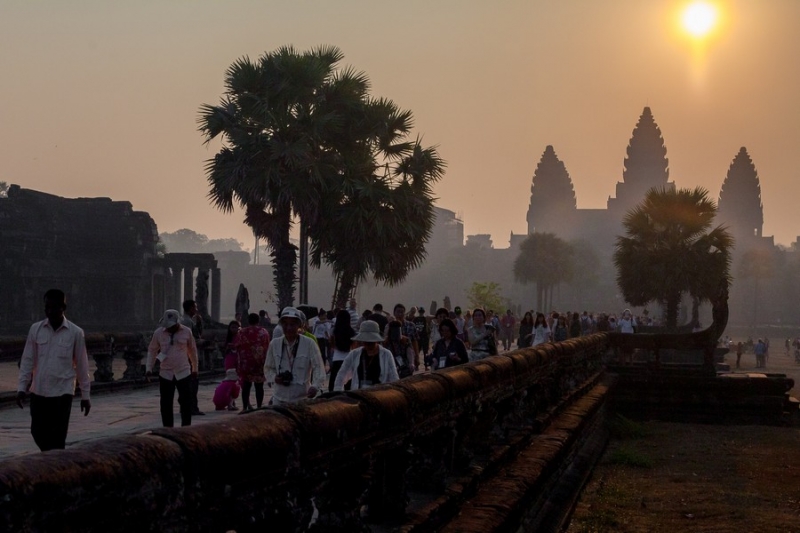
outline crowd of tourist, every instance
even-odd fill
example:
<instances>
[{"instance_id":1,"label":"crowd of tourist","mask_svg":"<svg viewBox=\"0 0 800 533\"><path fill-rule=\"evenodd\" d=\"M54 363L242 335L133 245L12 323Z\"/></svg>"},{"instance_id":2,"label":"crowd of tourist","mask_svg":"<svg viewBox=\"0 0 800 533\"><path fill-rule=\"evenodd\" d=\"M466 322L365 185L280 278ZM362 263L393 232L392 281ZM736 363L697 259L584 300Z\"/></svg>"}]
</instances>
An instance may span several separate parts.
<instances>
[{"instance_id":1,"label":"crowd of tourist","mask_svg":"<svg viewBox=\"0 0 800 533\"><path fill-rule=\"evenodd\" d=\"M405 304L396 304L389 314L380 303L360 313L353 298L345 309L311 309L310 318L301 310L293 307L284 308L270 336L267 328L271 325L268 313L249 314L245 328L236 319L229 324L225 348L226 379L218 386L221 392L214 397L217 410L237 409L235 401L241 393L242 411L251 410L250 391L255 388L255 407L262 407L265 384L272 389L272 404L279 404L316 396L322 391L356 390L378 384L392 382L420 371L436 370L483 359L514 347L524 348L604 331L635 332L638 324L655 325L646 312L637 318L627 309L620 316L585 312L549 313L526 311L520 320L510 309L501 314L480 308L464 311L459 307L437 309L434 316L428 316L423 306L406 308ZM239 387L230 384L232 372L237 372Z\"/></svg>"}]
</instances>

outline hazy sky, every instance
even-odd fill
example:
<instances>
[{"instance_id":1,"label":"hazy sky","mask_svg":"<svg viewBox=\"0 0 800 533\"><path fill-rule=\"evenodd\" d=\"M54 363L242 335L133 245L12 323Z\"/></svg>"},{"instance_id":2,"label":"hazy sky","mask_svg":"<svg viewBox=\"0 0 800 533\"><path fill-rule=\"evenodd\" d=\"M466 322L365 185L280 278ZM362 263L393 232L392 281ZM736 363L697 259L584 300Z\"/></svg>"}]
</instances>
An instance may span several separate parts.
<instances>
[{"instance_id":1,"label":"hazy sky","mask_svg":"<svg viewBox=\"0 0 800 533\"><path fill-rule=\"evenodd\" d=\"M800 0L719 1L723 24L701 49L678 29L677 14L687 1L647 0L407 1L128 1L0 0L0 180L63 196L103 196L130 201L135 209L149 212L162 232L190 227L213 238L236 237L252 248L252 238L239 213L225 215L209 205L203 165L219 146L205 147L195 125L199 105L219 101L225 69L239 56L255 56L289 43L302 50L323 43L341 47L346 63L369 74L374 93L413 111L425 144L438 144L449 169L436 190L439 205L462 214L466 234L491 233L497 248L507 247L510 232L525 233L532 174L545 147L551 143L571 174L580 208L602 208L621 180L626 147L643 106L650 106L666 140L671 178L680 187L705 186L716 199L729 166L741 146L746 146L759 172L765 216L764 232L783 244L792 243L800 233Z\"/></svg>"}]
</instances>

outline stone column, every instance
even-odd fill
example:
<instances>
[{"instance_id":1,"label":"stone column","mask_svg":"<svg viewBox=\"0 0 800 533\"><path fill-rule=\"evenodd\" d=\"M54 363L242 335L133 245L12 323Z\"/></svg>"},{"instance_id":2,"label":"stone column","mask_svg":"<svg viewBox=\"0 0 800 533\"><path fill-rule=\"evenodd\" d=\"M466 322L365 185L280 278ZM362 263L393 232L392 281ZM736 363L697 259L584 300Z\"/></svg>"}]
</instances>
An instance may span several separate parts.
<instances>
[{"instance_id":1,"label":"stone column","mask_svg":"<svg viewBox=\"0 0 800 533\"><path fill-rule=\"evenodd\" d=\"M113 381L113 371L112 367L113 361L113 352L108 353L98 353L92 354L96 364L96 369L94 373L94 381L99 382L108 382Z\"/></svg>"},{"instance_id":2,"label":"stone column","mask_svg":"<svg viewBox=\"0 0 800 533\"><path fill-rule=\"evenodd\" d=\"M193 274L194 268L189 266L188 266L183 269L184 280L183 278L183 300L179 302L179 306L181 305L183 301L194 298L193 281ZM177 310L182 313L182 307L177 307Z\"/></svg>"},{"instance_id":3,"label":"stone column","mask_svg":"<svg viewBox=\"0 0 800 533\"><path fill-rule=\"evenodd\" d=\"M211 315L212 319L218 322L220 321L221 295L221 269L214 267L216 268L212 268L211 291Z\"/></svg>"},{"instance_id":4,"label":"stone column","mask_svg":"<svg viewBox=\"0 0 800 533\"><path fill-rule=\"evenodd\" d=\"M182 312L181 290L181 286L183 269L179 267L172 267L171 289L169 305L173 308Z\"/></svg>"},{"instance_id":5,"label":"stone column","mask_svg":"<svg viewBox=\"0 0 800 533\"><path fill-rule=\"evenodd\" d=\"M209 289L208 285L209 275L209 269L200 267L198 271L196 282L195 298L200 315L204 318L210 316L208 303Z\"/></svg>"}]
</instances>

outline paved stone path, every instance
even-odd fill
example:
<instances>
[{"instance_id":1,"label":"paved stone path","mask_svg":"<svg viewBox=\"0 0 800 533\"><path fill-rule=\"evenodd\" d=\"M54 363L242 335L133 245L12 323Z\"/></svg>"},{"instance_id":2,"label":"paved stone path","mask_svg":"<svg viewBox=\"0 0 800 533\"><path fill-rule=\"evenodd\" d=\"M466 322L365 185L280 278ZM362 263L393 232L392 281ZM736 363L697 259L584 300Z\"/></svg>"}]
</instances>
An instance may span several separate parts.
<instances>
[{"instance_id":1,"label":"paved stone path","mask_svg":"<svg viewBox=\"0 0 800 533\"><path fill-rule=\"evenodd\" d=\"M74 402L67 441L68 447L77 443L116 435L141 433L161 426L158 386L143 389L127 390L93 396L92 408L88 418L80 414L79 399ZM29 433L30 421L28 406L21 410L12 404L0 408L0 460L38 451ZM225 417L238 416L237 412L215 411L212 401L214 391L222 377L201 381L199 392L199 406L207 415L193 417L192 424L203 424L220 420ZM782 346L772 348L766 372L784 373L795 379L795 388L790 392L794 397L800 396L800 366L794 362L793 356L786 355ZM18 371L16 363L0 363L0 392L16 390ZM743 356L742 367L738 372L757 372L753 354ZM115 377L121 377L124 367L124 360L114 361ZM736 354L728 354L726 360L734 366ZM176 393L175 410L176 423L180 424ZM266 388L266 404L271 396L270 389ZM255 394L251 391L251 402ZM236 404L242 406L240 399Z\"/></svg>"},{"instance_id":2,"label":"paved stone path","mask_svg":"<svg viewBox=\"0 0 800 533\"><path fill-rule=\"evenodd\" d=\"M92 405L89 416L85 416L80 412L79 399L74 400L67 440L67 447L83 442L117 435L142 433L161 426L159 406L159 393L157 385L142 389L121 391L107 394L97 395L92 398ZM15 403L0 409L0 460L39 451L30 434L30 415L27 402L25 408L20 410ZM198 396L199 407L207 415L192 417L192 424L204 424L221 420L226 417L238 416L238 412L228 411L215 411L212 401L214 390L223 377L201 381ZM176 426L180 424L176 392L175 409ZM265 403L269 401L272 392L265 388ZM254 392L251 391L251 402L255 403ZM236 405L242 407L240 398ZM9 379L5 375L4 382Z\"/></svg>"}]
</instances>

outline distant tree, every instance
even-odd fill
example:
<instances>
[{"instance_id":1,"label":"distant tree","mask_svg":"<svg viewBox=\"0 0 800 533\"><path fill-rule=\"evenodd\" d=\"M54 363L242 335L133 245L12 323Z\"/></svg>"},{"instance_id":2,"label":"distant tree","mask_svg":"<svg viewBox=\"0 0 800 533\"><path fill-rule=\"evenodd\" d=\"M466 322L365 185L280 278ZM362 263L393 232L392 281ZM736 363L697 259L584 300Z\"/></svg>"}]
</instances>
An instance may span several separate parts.
<instances>
[{"instance_id":1,"label":"distant tree","mask_svg":"<svg viewBox=\"0 0 800 533\"><path fill-rule=\"evenodd\" d=\"M164 245L164 252L181 253L210 253L224 251L242 251L242 243L232 238L212 239L211 241L205 234L200 234L190 229L184 228L171 233L165 232L159 235L160 242Z\"/></svg>"},{"instance_id":2,"label":"distant tree","mask_svg":"<svg viewBox=\"0 0 800 533\"><path fill-rule=\"evenodd\" d=\"M502 297L500 284L493 282L473 282L471 286L466 292L467 300L472 308L480 307L486 310L494 310L501 313L501 309L507 307L506 300Z\"/></svg>"},{"instance_id":3,"label":"distant tree","mask_svg":"<svg viewBox=\"0 0 800 533\"><path fill-rule=\"evenodd\" d=\"M617 283L626 301L633 305L643 306L652 301L662 302L666 308L666 325L674 328L677 324L678 312L682 294L687 293L702 302L714 296L722 279L729 280L730 254L733 244L732 238L723 226L712 227L717 207L706 190L698 187L692 190L688 189L654 188L648 191L643 202L627 213L623 222L626 234L617 238L614 262L617 269Z\"/></svg>"},{"instance_id":4,"label":"distant tree","mask_svg":"<svg viewBox=\"0 0 800 533\"><path fill-rule=\"evenodd\" d=\"M230 251L243 251L243 243L234 238L219 238L217 239L209 239L204 248L204 252L208 253Z\"/></svg>"},{"instance_id":5,"label":"distant tree","mask_svg":"<svg viewBox=\"0 0 800 533\"><path fill-rule=\"evenodd\" d=\"M514 278L522 284L536 283L537 301L537 311L546 311L552 304L552 289L560 283L571 281L573 277L573 250L569 244L552 233L532 233L520 245L520 252L514 263Z\"/></svg>"}]
</instances>

